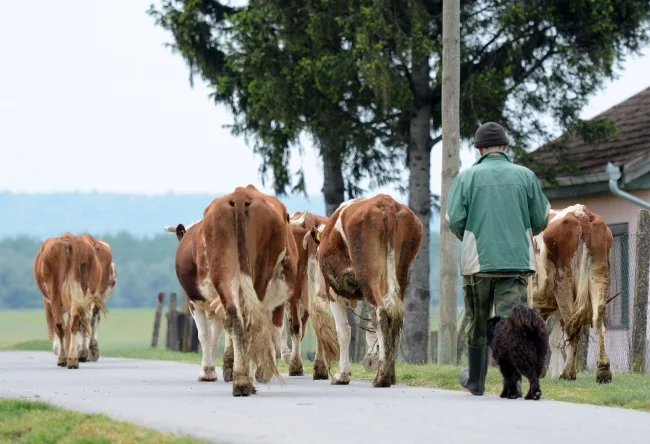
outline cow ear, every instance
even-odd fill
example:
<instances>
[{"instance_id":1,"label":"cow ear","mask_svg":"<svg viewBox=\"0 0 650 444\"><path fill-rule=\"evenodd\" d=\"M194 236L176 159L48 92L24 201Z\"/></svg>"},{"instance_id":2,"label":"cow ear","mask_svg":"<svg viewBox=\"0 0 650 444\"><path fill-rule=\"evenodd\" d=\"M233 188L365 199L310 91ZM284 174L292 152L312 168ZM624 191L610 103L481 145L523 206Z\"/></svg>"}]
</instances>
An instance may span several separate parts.
<instances>
[{"instance_id":1,"label":"cow ear","mask_svg":"<svg viewBox=\"0 0 650 444\"><path fill-rule=\"evenodd\" d=\"M317 246L318 244L319 246L321 238L321 234L319 230L315 227L311 227L310 231L313 239Z\"/></svg>"},{"instance_id":2,"label":"cow ear","mask_svg":"<svg viewBox=\"0 0 650 444\"><path fill-rule=\"evenodd\" d=\"M179 241L182 239L186 232L186 230L183 224L178 224L178 226L176 228L176 234Z\"/></svg>"}]
</instances>

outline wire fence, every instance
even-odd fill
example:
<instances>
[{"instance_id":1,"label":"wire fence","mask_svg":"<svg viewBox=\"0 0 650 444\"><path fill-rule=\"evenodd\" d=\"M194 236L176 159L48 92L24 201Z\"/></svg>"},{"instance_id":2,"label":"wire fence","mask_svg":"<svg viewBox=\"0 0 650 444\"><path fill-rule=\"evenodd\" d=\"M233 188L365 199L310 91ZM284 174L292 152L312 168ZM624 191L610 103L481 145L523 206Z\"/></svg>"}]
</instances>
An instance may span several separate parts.
<instances>
[{"instance_id":1,"label":"wire fence","mask_svg":"<svg viewBox=\"0 0 650 444\"><path fill-rule=\"evenodd\" d=\"M635 301L639 299L635 297L636 284L637 247L642 236L648 235L633 233L615 237L612 245L610 269L610 300L606 308L606 325L607 329L605 345L611 364L612 370L620 372L629 372L632 340ZM582 339L587 341L587 370L594 370L596 365L597 347L597 338L594 331L591 327ZM646 325L645 373L650 373L650 333ZM646 312L646 321L649 316Z\"/></svg>"}]
</instances>

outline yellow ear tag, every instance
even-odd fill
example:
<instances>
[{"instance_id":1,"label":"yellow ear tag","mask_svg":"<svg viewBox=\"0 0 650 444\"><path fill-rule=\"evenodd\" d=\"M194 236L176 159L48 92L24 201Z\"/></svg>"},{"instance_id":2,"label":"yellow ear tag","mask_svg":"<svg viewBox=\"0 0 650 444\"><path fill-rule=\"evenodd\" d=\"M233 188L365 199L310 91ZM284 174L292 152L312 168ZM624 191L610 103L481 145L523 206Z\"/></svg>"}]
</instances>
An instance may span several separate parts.
<instances>
[{"instance_id":1,"label":"yellow ear tag","mask_svg":"<svg viewBox=\"0 0 650 444\"><path fill-rule=\"evenodd\" d=\"M321 232L319 231L317 231L316 236L317 241L319 241L320 243L321 237Z\"/></svg>"}]
</instances>

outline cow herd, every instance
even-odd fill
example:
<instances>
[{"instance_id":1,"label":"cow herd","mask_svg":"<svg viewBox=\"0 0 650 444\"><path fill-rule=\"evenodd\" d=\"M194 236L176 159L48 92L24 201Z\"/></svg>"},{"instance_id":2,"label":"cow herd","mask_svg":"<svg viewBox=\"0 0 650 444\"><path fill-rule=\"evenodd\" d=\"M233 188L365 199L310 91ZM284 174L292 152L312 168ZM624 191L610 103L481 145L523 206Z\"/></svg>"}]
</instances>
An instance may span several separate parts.
<instances>
[{"instance_id":1,"label":"cow herd","mask_svg":"<svg viewBox=\"0 0 650 444\"><path fill-rule=\"evenodd\" d=\"M346 201L329 218L302 211L289 215L283 202L248 185L214 200L205 208L202 219L190 225L165 226L165 231L175 233L179 242L174 265L197 328L203 356L198 381L217 381L215 356L222 330L225 334L223 381L232 383L233 396L247 396L255 393L253 382L267 383L273 378L283 381L276 363L280 356L289 368L289 376L304 375L301 347L307 321L310 317L318 341L313 368L313 380L332 379L331 384L348 385L351 377L349 354L351 331L345 311L362 300L370 306L371 330L366 332L367 350L362 364L367 371L376 371L373 387L389 387L396 383L395 360L404 317L404 296L410 280L411 268L423 238L423 225L412 210L385 194ZM552 376L575 380L576 333L584 325L593 324L599 337L598 382L610 382L611 374L604 344L604 310L609 284L609 255L611 248L611 233L601 218L580 204L561 211L551 211L548 228L530 242L536 253L538 271L530 285L529 301L545 319L557 311L560 319L551 338L551 352L559 355L558 340L565 331L569 343L567 363L561 375L554 367ZM98 359L97 329L100 315L116 285L117 275L108 244L90 235L77 236L67 233L43 242L34 262L34 279L42 293L49 335L60 367L78 368L79 362ZM331 368L338 359L338 371L332 375Z\"/></svg>"}]
</instances>

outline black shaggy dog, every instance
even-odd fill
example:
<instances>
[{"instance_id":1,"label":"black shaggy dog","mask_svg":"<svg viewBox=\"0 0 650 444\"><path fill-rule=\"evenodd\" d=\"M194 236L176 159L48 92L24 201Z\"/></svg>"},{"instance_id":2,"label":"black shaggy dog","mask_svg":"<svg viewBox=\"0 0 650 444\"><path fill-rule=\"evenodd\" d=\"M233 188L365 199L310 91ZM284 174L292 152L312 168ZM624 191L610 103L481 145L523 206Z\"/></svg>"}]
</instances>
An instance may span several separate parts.
<instances>
[{"instance_id":1,"label":"black shaggy dog","mask_svg":"<svg viewBox=\"0 0 650 444\"><path fill-rule=\"evenodd\" d=\"M545 365L545 360L548 350L548 334L545 323L535 310L523 305L519 305L514 308L509 316L505 319L495 316L487 321L487 340L495 360L499 367L504 379L501 398L516 399L523 395L516 385L521 379L522 374L529 380L529 390L524 399L540 400L541 396L539 381Z\"/></svg>"}]
</instances>

